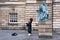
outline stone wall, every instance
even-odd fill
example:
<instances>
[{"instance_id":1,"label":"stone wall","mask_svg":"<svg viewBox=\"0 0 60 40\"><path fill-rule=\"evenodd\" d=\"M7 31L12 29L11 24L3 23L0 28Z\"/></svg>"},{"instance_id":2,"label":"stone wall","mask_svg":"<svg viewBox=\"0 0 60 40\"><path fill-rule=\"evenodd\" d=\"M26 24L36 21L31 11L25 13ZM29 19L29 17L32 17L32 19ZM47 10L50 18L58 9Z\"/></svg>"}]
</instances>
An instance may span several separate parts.
<instances>
[{"instance_id":1,"label":"stone wall","mask_svg":"<svg viewBox=\"0 0 60 40\"><path fill-rule=\"evenodd\" d=\"M54 0L53 9L53 27L55 31L59 31L60 33L60 0Z\"/></svg>"},{"instance_id":2,"label":"stone wall","mask_svg":"<svg viewBox=\"0 0 60 40\"><path fill-rule=\"evenodd\" d=\"M10 29L11 28L11 29L20 29L20 27L23 27L23 24L25 22L25 5L22 4L22 5L20 5L15 7L15 11L18 14L18 19L17 20L18 20L18 25L11 25L9 24L9 13L11 13L12 12L12 7L11 6L2 6L2 7L0 7L0 10L1 12L0 13L1 14L1 20L0 20L1 21L1 24L0 25L2 25L0 27L5 28L5 29L7 28ZM5 27L7 27L5 28ZM19 27L19 28L18 28Z\"/></svg>"},{"instance_id":3,"label":"stone wall","mask_svg":"<svg viewBox=\"0 0 60 40\"><path fill-rule=\"evenodd\" d=\"M17 4L19 5L13 4L14 5L10 4L6 4L1 6L0 9L0 15L1 13L0 17L1 16L0 20L1 22L0 23L2 24L0 24L2 28L6 27L8 29L22 29L24 26L27 21L28 23L29 18L33 18L34 20L32 25L33 29L38 29L38 26L36 26L36 22L37 24L36 19L37 10L39 10L39 5L43 2L41 1L32 0L28 0L23 2L26 4ZM8 17L9 19L9 13L12 12L12 7L15 7L15 9L18 14L18 25L11 25L7 24L9 23ZM52 13L52 5L50 0L49 2L51 3L48 3L48 1L46 1L48 7L49 13L49 18L51 21L52 15L51 17ZM52 22L50 21L49 21L50 23ZM4 0L2 0L2 1L3 1ZM21 1L22 0L20 0L20 1ZM48 23L48 22L47 21L47 23Z\"/></svg>"},{"instance_id":4,"label":"stone wall","mask_svg":"<svg viewBox=\"0 0 60 40\"><path fill-rule=\"evenodd\" d=\"M42 2L41 0L39 1L39 0L36 1L36 0L20 0L20 2L24 2L25 4L18 4L18 5L13 4L13 5L11 4L9 5L9 4L8 5L7 4L6 5L3 5L0 7L0 27L20 27L16 29L19 29L21 27L21 28L24 27L24 24L29 20L29 18L31 18L32 17L34 20L32 25L33 26L33 29L38 29L38 26L36 26L36 24L37 22L36 22L36 14L37 14L37 11L39 9L39 6ZM60 2L59 0L54 0L55 3L53 4L53 28L59 28L60 25L60 23L59 23L60 21L59 20L60 20L59 16L60 17L60 15L59 15L59 10L60 10L60 3L57 3ZM18 14L18 25L8 25L8 22L10 22L8 21L8 16L10 11L11 12L11 6L17 6L15 8ZM48 21L48 23L52 23L52 0L46 0L46 3L48 7L48 12L49 12L49 19L51 19ZM0 0L1 1L3 2L4 0ZM8 0L6 0L8 2ZM51 20L51 21L50 21ZM13 29L13 28L12 29Z\"/></svg>"}]
</instances>

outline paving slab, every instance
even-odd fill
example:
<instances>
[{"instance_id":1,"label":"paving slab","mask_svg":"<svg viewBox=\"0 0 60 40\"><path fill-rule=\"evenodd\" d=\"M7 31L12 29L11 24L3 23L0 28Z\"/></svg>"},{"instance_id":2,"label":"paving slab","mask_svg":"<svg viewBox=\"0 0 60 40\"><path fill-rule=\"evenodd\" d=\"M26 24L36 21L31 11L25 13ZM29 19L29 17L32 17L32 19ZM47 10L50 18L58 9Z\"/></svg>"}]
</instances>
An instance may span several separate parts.
<instances>
[{"instance_id":1,"label":"paving slab","mask_svg":"<svg viewBox=\"0 0 60 40\"><path fill-rule=\"evenodd\" d=\"M28 32L25 30L0 30L0 40L60 40L60 34L56 33L53 33L53 37L51 38L46 37L44 38L45 37L39 38L38 33L38 31L32 31L32 35L30 36L28 36ZM18 34L17 36L13 36L10 34L14 33L14 32Z\"/></svg>"}]
</instances>

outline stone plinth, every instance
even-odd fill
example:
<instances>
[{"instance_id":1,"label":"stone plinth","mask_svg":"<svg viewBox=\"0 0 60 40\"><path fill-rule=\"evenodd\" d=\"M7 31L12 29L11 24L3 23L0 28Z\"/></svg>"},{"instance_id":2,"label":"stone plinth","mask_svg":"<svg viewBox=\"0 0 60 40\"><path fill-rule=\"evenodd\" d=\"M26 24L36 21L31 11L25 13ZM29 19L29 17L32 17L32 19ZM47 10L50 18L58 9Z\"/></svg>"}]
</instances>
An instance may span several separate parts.
<instances>
[{"instance_id":1,"label":"stone plinth","mask_svg":"<svg viewBox=\"0 0 60 40\"><path fill-rule=\"evenodd\" d=\"M52 36L52 24L44 24L47 22L41 21L39 24L38 30L39 32L39 36Z\"/></svg>"}]
</instances>

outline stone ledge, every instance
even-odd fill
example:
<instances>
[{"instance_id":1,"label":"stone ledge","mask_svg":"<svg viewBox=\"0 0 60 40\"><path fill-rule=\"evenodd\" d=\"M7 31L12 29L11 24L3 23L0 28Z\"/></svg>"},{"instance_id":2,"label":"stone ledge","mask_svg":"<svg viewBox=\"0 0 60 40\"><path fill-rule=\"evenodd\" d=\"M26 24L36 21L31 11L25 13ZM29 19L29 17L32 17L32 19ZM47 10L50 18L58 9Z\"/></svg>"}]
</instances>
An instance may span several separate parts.
<instances>
[{"instance_id":1,"label":"stone ledge","mask_svg":"<svg viewBox=\"0 0 60 40\"><path fill-rule=\"evenodd\" d=\"M0 27L0 30L28 30L24 27ZM37 31L39 29L34 28L32 29Z\"/></svg>"},{"instance_id":2,"label":"stone ledge","mask_svg":"<svg viewBox=\"0 0 60 40\"><path fill-rule=\"evenodd\" d=\"M0 27L1 30L25 30L25 27Z\"/></svg>"}]
</instances>

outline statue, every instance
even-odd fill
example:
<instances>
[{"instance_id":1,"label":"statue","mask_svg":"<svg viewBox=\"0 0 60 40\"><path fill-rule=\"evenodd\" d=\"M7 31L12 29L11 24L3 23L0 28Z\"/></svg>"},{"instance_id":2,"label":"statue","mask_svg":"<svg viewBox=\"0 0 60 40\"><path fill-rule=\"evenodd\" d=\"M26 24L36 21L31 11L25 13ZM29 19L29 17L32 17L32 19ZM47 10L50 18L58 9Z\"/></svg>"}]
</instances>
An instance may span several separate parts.
<instances>
[{"instance_id":1,"label":"statue","mask_svg":"<svg viewBox=\"0 0 60 40\"><path fill-rule=\"evenodd\" d=\"M41 5L40 7L39 5L39 8L36 19L37 22L42 21L47 21L48 19L48 13L47 6L45 1L43 1Z\"/></svg>"}]
</instances>

